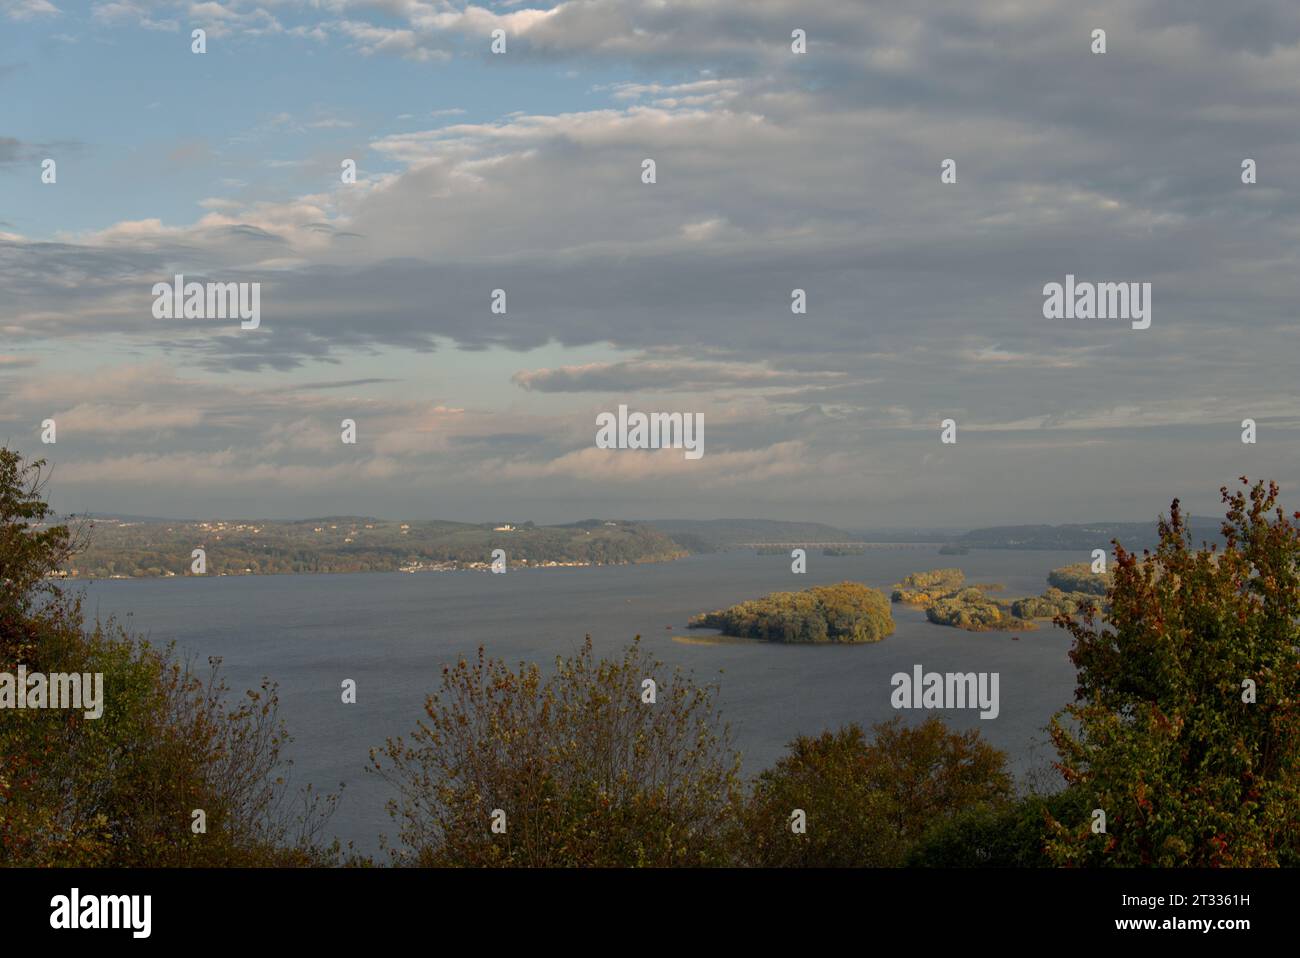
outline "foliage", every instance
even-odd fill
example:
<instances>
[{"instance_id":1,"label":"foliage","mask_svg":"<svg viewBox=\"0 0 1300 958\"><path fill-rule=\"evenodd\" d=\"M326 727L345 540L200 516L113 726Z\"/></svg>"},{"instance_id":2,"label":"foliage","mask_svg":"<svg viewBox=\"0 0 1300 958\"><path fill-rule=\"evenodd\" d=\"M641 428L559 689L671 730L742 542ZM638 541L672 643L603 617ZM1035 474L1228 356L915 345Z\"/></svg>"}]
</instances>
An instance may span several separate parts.
<instances>
[{"instance_id":1,"label":"foliage","mask_svg":"<svg viewBox=\"0 0 1300 958\"><path fill-rule=\"evenodd\" d=\"M1011 616L1007 603L988 597L987 593L1001 589L999 584L980 584L963 587L966 575L958 568L945 568L911 574L896 586L892 594L892 601L925 606L926 618L933 623L975 631L1018 628L1034 628L1031 624Z\"/></svg>"},{"instance_id":2,"label":"foliage","mask_svg":"<svg viewBox=\"0 0 1300 958\"><path fill-rule=\"evenodd\" d=\"M908 867L941 867L1018 868L1049 867L1053 864L1046 847L1050 834L1050 822L1057 819L1076 821L1084 820L1090 812L1086 799L1078 789L1067 789L1052 795L1026 795L1015 800L975 805L961 810L931 826L912 849L907 860Z\"/></svg>"},{"instance_id":3,"label":"foliage","mask_svg":"<svg viewBox=\"0 0 1300 958\"><path fill-rule=\"evenodd\" d=\"M1112 585L1112 573L1093 573L1089 562L1081 562L1052 570L1048 576L1049 584L1064 592L1080 592L1103 597Z\"/></svg>"},{"instance_id":4,"label":"foliage","mask_svg":"<svg viewBox=\"0 0 1300 958\"><path fill-rule=\"evenodd\" d=\"M1106 834L1092 834L1089 819L1057 819L1049 851L1062 864L1250 867L1294 863L1300 855L1300 640L1299 512L1288 518L1277 504L1278 486L1243 480L1246 491L1221 490L1227 513L1221 529L1226 546L1194 549L1177 499L1159 525L1160 545L1141 559L1116 544L1109 614L1099 622L1092 612L1057 619L1074 636L1071 658L1079 671L1075 703L1054 719L1051 731L1066 782L1079 788L1106 817ZM1246 679L1257 687L1257 702L1244 702Z\"/></svg>"},{"instance_id":5,"label":"foliage","mask_svg":"<svg viewBox=\"0 0 1300 958\"><path fill-rule=\"evenodd\" d=\"M974 587L963 589L952 595L934 600L925 610L929 622L974 631L983 631L1013 629L1033 629L1033 624L1016 617L1006 603L988 598L984 589Z\"/></svg>"},{"instance_id":6,"label":"foliage","mask_svg":"<svg viewBox=\"0 0 1300 958\"><path fill-rule=\"evenodd\" d=\"M965 576L961 569L954 568L945 568L910 574L896 585L891 596L892 601L915 605L927 605L939 598L951 595L961 588L965 580Z\"/></svg>"},{"instance_id":7,"label":"foliage","mask_svg":"<svg viewBox=\"0 0 1300 958\"><path fill-rule=\"evenodd\" d=\"M275 688L266 684L232 707L214 661L202 674L177 661L172 653L135 640L111 623L86 628L79 598L67 594L51 576L65 558L73 536L64 526L40 526L50 513L42 495L41 462L25 464L16 453L0 448L0 579L5 587L0 622L0 672L14 674L21 662L29 671L103 673L103 714L91 720L82 711L47 708L0 711L0 841L4 864L22 866L314 865L337 859L338 847L322 848L317 842L334 800L306 791L300 811L289 807L282 748L288 740L278 719ZM193 809L206 812L206 835L192 832Z\"/></svg>"},{"instance_id":8,"label":"foliage","mask_svg":"<svg viewBox=\"0 0 1300 958\"><path fill-rule=\"evenodd\" d=\"M44 497L45 478L42 473L44 461L25 462L17 452L0 447L0 657L18 659L26 656L30 662L36 662L36 641L41 625L59 614L57 603L47 609L59 593L58 584L47 576L77 545L79 536L66 524L51 524L52 513Z\"/></svg>"},{"instance_id":9,"label":"foliage","mask_svg":"<svg viewBox=\"0 0 1300 958\"><path fill-rule=\"evenodd\" d=\"M895 630L889 603L881 592L858 583L842 582L835 585L813 587L797 592L777 592L757 600L743 602L728 609L701 614L691 619L688 628L717 628L728 635L798 643L865 643L881 641Z\"/></svg>"},{"instance_id":10,"label":"foliage","mask_svg":"<svg viewBox=\"0 0 1300 958\"><path fill-rule=\"evenodd\" d=\"M1042 596L1021 598L1012 602L1010 608L1012 615L1023 619L1052 618L1058 615L1075 613L1085 606L1103 604L1098 595L1086 592L1066 592L1051 586Z\"/></svg>"},{"instance_id":11,"label":"foliage","mask_svg":"<svg viewBox=\"0 0 1300 958\"><path fill-rule=\"evenodd\" d=\"M1011 780L1005 769L1005 755L982 741L978 732L953 733L934 715L917 726L907 727L898 718L873 726L872 741L856 723L813 737L799 737L790 744L788 754L758 777L743 815L745 842L740 853L745 864L773 867L899 866L929 825L970 807L1007 800L1011 793ZM795 834L790 823L794 809L806 812L806 834Z\"/></svg>"},{"instance_id":12,"label":"foliage","mask_svg":"<svg viewBox=\"0 0 1300 958\"><path fill-rule=\"evenodd\" d=\"M678 671L665 681L664 667L635 641L619 661L596 660L589 637L576 656L557 659L555 675L544 680L537 666L521 664L517 671L479 651L477 659L444 669L440 692L426 700L425 716L408 739L395 738L371 753L373 769L398 790L388 809L399 825L402 847L392 852L399 863L432 866L678 866L724 864L738 788L738 760L715 708L716 686L699 686ZM657 681L654 704L643 701L647 678ZM505 833L492 832L493 812L504 811Z\"/></svg>"}]
</instances>

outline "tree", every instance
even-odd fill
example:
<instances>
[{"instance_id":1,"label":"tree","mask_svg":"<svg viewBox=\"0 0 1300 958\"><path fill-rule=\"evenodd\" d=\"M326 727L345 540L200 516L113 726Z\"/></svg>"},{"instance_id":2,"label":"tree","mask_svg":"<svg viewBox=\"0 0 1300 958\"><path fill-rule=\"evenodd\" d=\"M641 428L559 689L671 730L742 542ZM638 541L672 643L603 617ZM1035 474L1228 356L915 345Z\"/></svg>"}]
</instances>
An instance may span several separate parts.
<instances>
[{"instance_id":1,"label":"tree","mask_svg":"<svg viewBox=\"0 0 1300 958\"><path fill-rule=\"evenodd\" d=\"M937 822L927 830L908 855L908 867L1024 868L1050 867L1054 864L1047 851L1051 822L1057 819L1083 819L1089 812L1085 798L1078 789L1068 789L1049 795L1030 794L1010 801L975 805Z\"/></svg>"},{"instance_id":2,"label":"tree","mask_svg":"<svg viewBox=\"0 0 1300 958\"><path fill-rule=\"evenodd\" d=\"M881 592L858 583L842 582L835 585L813 587L797 592L775 592L760 599L743 602L727 609L697 615L688 622L688 628L716 628L728 635L797 643L863 643L880 641L893 633L895 627L889 602Z\"/></svg>"},{"instance_id":3,"label":"tree","mask_svg":"<svg viewBox=\"0 0 1300 958\"><path fill-rule=\"evenodd\" d=\"M78 537L67 524L49 524L52 512L44 497L45 478L42 473L44 461L25 462L16 451L0 447L0 657L24 659L34 664L36 635L42 623L57 618L62 610L58 601L50 602L59 595L58 585L48 577L71 553L78 543Z\"/></svg>"},{"instance_id":4,"label":"tree","mask_svg":"<svg viewBox=\"0 0 1300 958\"><path fill-rule=\"evenodd\" d=\"M31 671L103 674L102 716L86 718L83 711L48 708L0 710L0 861L11 866L191 866L320 864L338 859L338 846L322 847L318 839L336 799L305 790L300 809L293 805L285 776L289 764L281 755L288 738L278 717L276 688L268 682L233 706L214 659L204 671L134 638L110 622L86 627L79 598L64 591L52 576L76 545L77 537L64 525L50 525L40 462L24 463L17 453L0 448L0 670L13 676L20 663ZM194 810L202 810L206 832L195 832Z\"/></svg>"},{"instance_id":5,"label":"tree","mask_svg":"<svg viewBox=\"0 0 1300 958\"><path fill-rule=\"evenodd\" d=\"M1109 613L1099 622L1095 610L1056 618L1074 637L1071 658L1078 670L1076 701L1053 720L1052 735L1064 778L1090 797L1089 815L1055 819L1050 852L1062 864L1250 867L1293 863L1300 859L1300 610L1300 528L1278 506L1275 483L1251 485L1242 477L1243 491L1220 490L1227 513L1221 529L1226 546L1194 549L1178 499L1159 526L1159 545L1140 559L1117 544ZM1094 808L1105 814L1105 833L1093 833Z\"/></svg>"},{"instance_id":6,"label":"tree","mask_svg":"<svg viewBox=\"0 0 1300 958\"><path fill-rule=\"evenodd\" d=\"M759 775L744 813L743 857L747 863L760 866L883 867L902 865L909 851L928 826L963 809L1007 800L1013 786L1005 768L1005 755L982 741L977 731L955 733L933 715L919 725L906 728L898 718L873 726L872 742L857 723L813 737L799 736L775 766ZM797 834L791 824L796 808L806 814L806 833Z\"/></svg>"},{"instance_id":7,"label":"tree","mask_svg":"<svg viewBox=\"0 0 1300 958\"><path fill-rule=\"evenodd\" d=\"M463 660L443 670L441 691L426 699L425 716L408 739L395 738L371 753L373 770L398 789L388 809L400 826L401 847L393 855L400 864L470 866L675 866L723 864L729 828L737 795L739 762L715 708L716 686L698 686L679 671L667 677L663 666L634 641L620 660L595 659L590 636L575 656L557 659L554 675L545 679L536 665L521 664L516 671L480 651L473 663ZM655 681L655 702L647 702L646 678Z\"/></svg>"}]
</instances>

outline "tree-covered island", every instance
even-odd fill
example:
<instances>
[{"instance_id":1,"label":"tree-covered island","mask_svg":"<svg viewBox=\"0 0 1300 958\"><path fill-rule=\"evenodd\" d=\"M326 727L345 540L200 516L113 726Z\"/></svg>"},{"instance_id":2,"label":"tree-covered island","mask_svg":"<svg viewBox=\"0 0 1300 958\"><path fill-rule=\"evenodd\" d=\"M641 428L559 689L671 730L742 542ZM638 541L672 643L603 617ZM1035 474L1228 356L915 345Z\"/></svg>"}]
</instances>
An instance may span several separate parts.
<instances>
[{"instance_id":1,"label":"tree-covered island","mask_svg":"<svg viewBox=\"0 0 1300 958\"><path fill-rule=\"evenodd\" d=\"M714 628L729 636L754 638L787 643L871 643L880 641L894 632L894 623L888 600L882 592L858 583L845 581L834 585L813 587L796 592L776 592L759 599L743 602L729 608L695 616L688 624L688 628Z\"/></svg>"},{"instance_id":2,"label":"tree-covered island","mask_svg":"<svg viewBox=\"0 0 1300 958\"><path fill-rule=\"evenodd\" d=\"M1079 563L1050 571L1048 577L1049 587L1042 595L1013 599L994 597L987 593L1001 589L1002 585L982 584L967 586L961 569L949 568L913 573L896 585L891 597L894 602L924 607L927 619L933 623L974 631L1015 630L1031 631L1037 627L1033 620L1080 612L1087 607L1105 607L1104 597L1110 585L1109 575L1092 573L1089 563Z\"/></svg>"}]
</instances>

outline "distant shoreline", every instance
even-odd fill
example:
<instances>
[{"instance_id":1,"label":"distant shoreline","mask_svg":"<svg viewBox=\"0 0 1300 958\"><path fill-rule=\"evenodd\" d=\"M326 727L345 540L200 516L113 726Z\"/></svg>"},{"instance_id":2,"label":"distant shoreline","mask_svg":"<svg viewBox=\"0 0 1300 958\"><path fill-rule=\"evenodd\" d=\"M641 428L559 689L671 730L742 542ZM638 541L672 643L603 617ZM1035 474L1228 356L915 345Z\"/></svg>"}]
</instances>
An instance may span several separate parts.
<instances>
[{"instance_id":1,"label":"distant shoreline","mask_svg":"<svg viewBox=\"0 0 1300 958\"><path fill-rule=\"evenodd\" d=\"M413 575L462 572L491 572L491 563L475 562L444 568L398 568L307 571L303 570L224 572L200 574L166 572L162 574L132 575L117 574L108 576L77 574L54 574L45 576L49 580L72 582L137 581L145 580L239 578L290 576L371 575L394 574ZM669 563L688 557L689 552L681 555L662 558L612 562L564 562L548 561L532 563L510 563L508 572L539 570L612 567Z\"/></svg>"}]
</instances>

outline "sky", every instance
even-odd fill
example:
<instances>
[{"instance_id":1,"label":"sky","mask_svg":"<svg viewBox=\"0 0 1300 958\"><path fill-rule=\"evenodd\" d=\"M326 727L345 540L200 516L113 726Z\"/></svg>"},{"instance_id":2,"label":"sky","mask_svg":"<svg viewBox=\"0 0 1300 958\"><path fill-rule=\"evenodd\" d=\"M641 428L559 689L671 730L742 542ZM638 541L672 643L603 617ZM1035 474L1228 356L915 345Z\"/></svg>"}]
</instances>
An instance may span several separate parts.
<instances>
[{"instance_id":1,"label":"sky","mask_svg":"<svg viewBox=\"0 0 1300 958\"><path fill-rule=\"evenodd\" d=\"M50 462L57 510L191 518L350 515L471 521L750 517L822 521L853 528L1153 519L1177 496L1197 514L1218 513L1218 489L1241 475L1279 480L1285 504L1298 505L1297 181L1300 176L1300 4L1193 0L942 2L938 0L663 0L87 2L0 0L0 442ZM1044 285L1078 281L1151 283L1151 327L1136 330L1124 319L1044 318ZM260 283L260 322L155 317L153 286L178 274L190 281ZM597 448L596 416L619 409L702 415L705 452ZM807 313L792 312L792 290L805 290ZM342 420L356 422L356 443L341 442ZM205 30L206 53L192 53L192 30ZM1256 443L1241 442L1245 418L1256 421ZM494 289L506 291L506 313L491 311ZM1256 182L1243 184L1243 160L1255 160ZM55 420L56 442L42 443L44 420Z\"/></svg>"}]
</instances>

